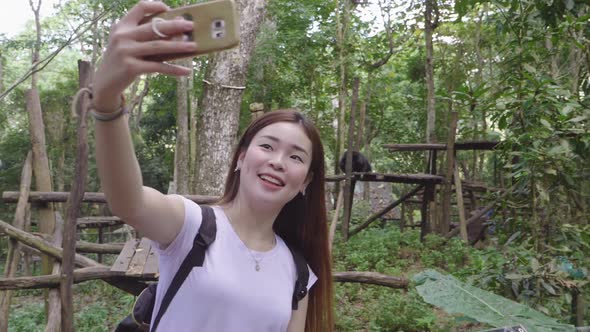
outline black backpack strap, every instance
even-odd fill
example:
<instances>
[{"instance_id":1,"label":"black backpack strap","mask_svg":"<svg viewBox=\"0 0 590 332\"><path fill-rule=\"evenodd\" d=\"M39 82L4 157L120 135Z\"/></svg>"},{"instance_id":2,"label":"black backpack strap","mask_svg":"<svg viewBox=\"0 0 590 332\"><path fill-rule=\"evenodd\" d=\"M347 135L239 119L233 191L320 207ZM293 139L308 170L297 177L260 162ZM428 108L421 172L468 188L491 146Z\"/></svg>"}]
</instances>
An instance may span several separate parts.
<instances>
[{"instance_id":1,"label":"black backpack strap","mask_svg":"<svg viewBox=\"0 0 590 332\"><path fill-rule=\"evenodd\" d=\"M292 299L292 310L298 310L298 302L306 296L308 292L307 287L309 279L309 272L307 263L303 255L297 250L290 245L288 243L287 245L293 257L295 264L297 275L297 280L296 280L293 294Z\"/></svg>"},{"instance_id":2,"label":"black backpack strap","mask_svg":"<svg viewBox=\"0 0 590 332\"><path fill-rule=\"evenodd\" d=\"M187 277L193 268L197 266L202 266L207 248L214 241L216 234L216 228L215 215L213 210L210 206L201 205L202 215L202 221L198 232L194 239L192 248L186 256L174 277L162 300L159 310L150 331L156 331L158 325L163 315L166 311L172 300Z\"/></svg>"}]
</instances>

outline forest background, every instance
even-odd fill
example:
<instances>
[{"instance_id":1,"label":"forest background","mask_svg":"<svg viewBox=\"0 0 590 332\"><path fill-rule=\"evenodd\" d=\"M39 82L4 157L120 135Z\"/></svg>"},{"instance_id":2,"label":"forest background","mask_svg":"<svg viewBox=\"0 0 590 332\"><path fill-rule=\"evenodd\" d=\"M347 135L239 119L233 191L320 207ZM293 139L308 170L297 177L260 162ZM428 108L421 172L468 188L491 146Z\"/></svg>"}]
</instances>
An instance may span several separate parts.
<instances>
[{"instance_id":1,"label":"forest background","mask_svg":"<svg viewBox=\"0 0 590 332\"><path fill-rule=\"evenodd\" d=\"M425 171L424 153L390 153L382 144L446 142L452 112L458 112L457 141L490 140L502 142L493 152L458 152L456 163L462 178L496 188L511 188L510 194L498 198L491 192L485 199L495 203L487 241L476 250L457 239L448 242L434 233L422 241L418 230L401 230L394 224L374 225L346 241L338 233L334 250L334 271L375 271L406 278L431 267L481 288L529 306L564 323L576 323L572 310L573 295L581 292L585 317L577 325L588 325L588 271L590 252L589 204L590 200L590 4L579 0L469 0L443 1L251 0L248 15L258 26L242 41L250 47L239 61L230 62L230 52L179 62L195 70L187 80L149 74L137 80L126 93L131 109L130 124L145 184L167 192L172 181L179 193L218 195L234 141L251 120L250 106L261 105L264 111L296 106L314 120L321 132L330 175L339 173L337 162L346 147L350 110L357 112L353 135L354 147L369 157L375 171L382 173L416 173ZM76 155L76 119L70 114L71 101L78 88L78 59L97 63L107 42L110 28L136 1L61 0L50 17L40 17L23 32L11 37L0 35L0 192L18 190L21 168L32 146L26 103L27 90L35 86L39 91L52 187L57 191L70 191ZM406 291L356 284L338 284L336 296L337 331L423 331L480 330L488 327L462 315L450 315L425 303L412 286ZM76 328L81 331L105 331L127 312L134 298L100 282L88 282L76 286ZM39 291L18 291L14 297L9 324L10 331L43 331L44 312ZM370 204L360 201L353 206L353 226L372 213ZM91 152L86 191L100 191L94 160ZM13 221L15 205L0 203L0 220ZM395 184L390 197L396 199L411 187ZM7 237L0 237L0 263L6 259ZM93 242L97 235L89 230L78 236ZM188 2L166 1L172 8Z\"/></svg>"}]
</instances>

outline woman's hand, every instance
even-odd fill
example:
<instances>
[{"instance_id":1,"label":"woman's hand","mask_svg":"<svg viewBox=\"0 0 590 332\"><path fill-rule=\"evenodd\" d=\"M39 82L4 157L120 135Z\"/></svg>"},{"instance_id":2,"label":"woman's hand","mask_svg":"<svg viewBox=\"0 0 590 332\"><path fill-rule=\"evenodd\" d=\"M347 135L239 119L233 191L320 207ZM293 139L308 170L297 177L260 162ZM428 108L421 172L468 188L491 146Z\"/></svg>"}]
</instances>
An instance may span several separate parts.
<instances>
[{"instance_id":1,"label":"woman's hand","mask_svg":"<svg viewBox=\"0 0 590 332\"><path fill-rule=\"evenodd\" d=\"M140 23L146 16L158 13L170 9L164 3L157 1L141 1L136 5L116 24L112 27L107 48L100 65L95 73L93 85L93 104L97 111L112 112L119 108L121 93L140 75L146 73L159 73L178 76L190 74L190 69L162 62L145 60L144 56L194 51L196 47L195 43L190 41L184 41L180 38L170 39L163 39L154 32L151 22ZM193 23L183 19L176 20L157 21L157 29L163 34L173 37L193 29Z\"/></svg>"}]
</instances>

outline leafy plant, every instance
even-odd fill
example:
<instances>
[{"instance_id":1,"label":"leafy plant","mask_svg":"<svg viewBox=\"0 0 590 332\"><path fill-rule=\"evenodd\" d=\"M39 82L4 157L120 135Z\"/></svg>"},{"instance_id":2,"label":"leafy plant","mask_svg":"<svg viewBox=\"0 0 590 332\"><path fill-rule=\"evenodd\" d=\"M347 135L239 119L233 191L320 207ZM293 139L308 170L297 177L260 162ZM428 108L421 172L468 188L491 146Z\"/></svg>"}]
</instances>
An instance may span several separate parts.
<instances>
[{"instance_id":1,"label":"leafy plant","mask_svg":"<svg viewBox=\"0 0 590 332\"><path fill-rule=\"evenodd\" d=\"M413 277L417 284L416 288L418 292L427 302L442 308L447 312L462 314L495 327L510 326L521 324L531 332L570 331L576 331L573 326L559 323L558 321L528 307L497 295L463 283L451 276L441 274L433 270L428 270Z\"/></svg>"}]
</instances>

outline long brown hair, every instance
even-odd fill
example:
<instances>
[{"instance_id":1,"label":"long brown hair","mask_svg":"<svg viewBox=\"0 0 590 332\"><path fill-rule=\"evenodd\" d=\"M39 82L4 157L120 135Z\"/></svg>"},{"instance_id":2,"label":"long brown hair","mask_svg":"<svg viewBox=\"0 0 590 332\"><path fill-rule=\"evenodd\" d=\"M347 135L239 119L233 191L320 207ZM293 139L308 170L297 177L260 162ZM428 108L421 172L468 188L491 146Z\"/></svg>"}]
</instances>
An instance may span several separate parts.
<instances>
[{"instance_id":1,"label":"long brown hair","mask_svg":"<svg viewBox=\"0 0 590 332\"><path fill-rule=\"evenodd\" d=\"M287 122L300 124L302 128L312 143L312 159L308 175L312 177L307 187L305 195L299 194L283 207L273 225L274 230L282 239L302 252L311 268L319 279L310 290L305 330L307 332L324 332L333 330L333 298L331 260L328 244L328 232L325 201L325 173L324 152L319 133L313 123L296 110L292 109L282 109L265 114L251 123L242 136L234 153L226 181L224 193L220 201L221 204L233 201L237 195L240 183L239 174L233 171L236 167L240 153L246 151L254 136L263 128L276 122Z\"/></svg>"}]
</instances>

